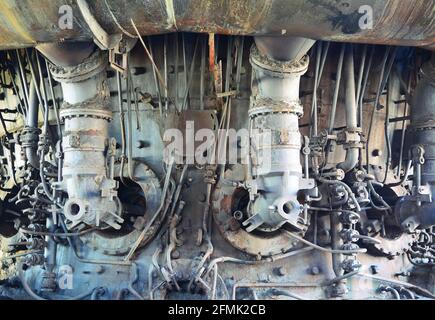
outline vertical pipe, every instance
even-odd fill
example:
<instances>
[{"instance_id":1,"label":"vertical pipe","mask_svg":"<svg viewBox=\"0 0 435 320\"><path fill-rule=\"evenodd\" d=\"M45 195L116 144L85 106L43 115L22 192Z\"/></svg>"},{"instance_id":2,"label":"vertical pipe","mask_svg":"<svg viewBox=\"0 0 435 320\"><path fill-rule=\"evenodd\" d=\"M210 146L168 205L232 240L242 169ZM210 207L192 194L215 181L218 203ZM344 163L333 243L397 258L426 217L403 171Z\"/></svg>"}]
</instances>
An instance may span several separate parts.
<instances>
[{"instance_id":1,"label":"vertical pipe","mask_svg":"<svg viewBox=\"0 0 435 320\"><path fill-rule=\"evenodd\" d=\"M345 56L345 84L346 88L345 97L346 123L346 127L348 131L355 132L358 127L358 123L357 108L355 94L355 85L354 62L353 48L352 45L348 45ZM346 153L346 157L344 162L338 164L338 167L346 172L350 171L357 165L358 161L358 155L359 147L351 145L347 146Z\"/></svg>"},{"instance_id":2,"label":"vertical pipe","mask_svg":"<svg viewBox=\"0 0 435 320\"><path fill-rule=\"evenodd\" d=\"M343 61L344 57L345 45L343 44L342 43L338 62L336 78L336 83L333 96L333 99L331 112L329 124L328 133L331 134L333 130L335 122L336 109L338 100L338 98L340 87L342 73Z\"/></svg>"}]
</instances>

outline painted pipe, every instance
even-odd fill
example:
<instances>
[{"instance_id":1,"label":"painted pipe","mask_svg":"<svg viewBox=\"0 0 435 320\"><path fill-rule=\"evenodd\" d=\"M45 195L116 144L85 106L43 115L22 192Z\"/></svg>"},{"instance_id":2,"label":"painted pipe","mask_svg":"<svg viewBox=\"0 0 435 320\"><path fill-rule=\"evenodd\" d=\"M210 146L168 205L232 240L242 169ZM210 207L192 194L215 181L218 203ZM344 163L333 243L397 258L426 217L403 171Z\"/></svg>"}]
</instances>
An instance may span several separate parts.
<instances>
[{"instance_id":1,"label":"painted pipe","mask_svg":"<svg viewBox=\"0 0 435 320\"><path fill-rule=\"evenodd\" d=\"M345 98L346 125L346 129L353 132L358 129L357 118L357 107L355 93L355 85L354 62L353 48L350 44L346 49L345 58L345 83L346 87ZM338 168L342 169L343 171L348 172L354 168L358 164L359 149L357 146L351 145L346 147L346 156L345 161L338 164Z\"/></svg>"}]
</instances>

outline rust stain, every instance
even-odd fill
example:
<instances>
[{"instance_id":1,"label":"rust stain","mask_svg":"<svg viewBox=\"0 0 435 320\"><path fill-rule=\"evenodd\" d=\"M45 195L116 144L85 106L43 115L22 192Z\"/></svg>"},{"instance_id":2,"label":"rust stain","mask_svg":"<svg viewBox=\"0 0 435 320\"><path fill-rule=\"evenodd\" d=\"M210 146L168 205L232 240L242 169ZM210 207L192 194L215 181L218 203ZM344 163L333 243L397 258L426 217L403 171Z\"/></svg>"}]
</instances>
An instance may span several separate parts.
<instances>
[{"instance_id":1,"label":"rust stain","mask_svg":"<svg viewBox=\"0 0 435 320\"><path fill-rule=\"evenodd\" d=\"M34 43L34 40L29 34L25 24L19 18L21 17L17 14L15 6L8 1L3 1L1 13L3 17L7 20L6 23L10 25L11 29L16 32L15 36L18 36L26 42L29 43Z\"/></svg>"},{"instance_id":2,"label":"rust stain","mask_svg":"<svg viewBox=\"0 0 435 320\"><path fill-rule=\"evenodd\" d=\"M221 207L221 210L227 212L227 213L231 213L232 205L232 197L231 195L227 195L225 196L224 196L220 203Z\"/></svg>"},{"instance_id":3,"label":"rust stain","mask_svg":"<svg viewBox=\"0 0 435 320\"><path fill-rule=\"evenodd\" d=\"M210 72L214 72L215 68L215 38L214 33L209 33L208 43L209 47L209 70Z\"/></svg>"}]
</instances>

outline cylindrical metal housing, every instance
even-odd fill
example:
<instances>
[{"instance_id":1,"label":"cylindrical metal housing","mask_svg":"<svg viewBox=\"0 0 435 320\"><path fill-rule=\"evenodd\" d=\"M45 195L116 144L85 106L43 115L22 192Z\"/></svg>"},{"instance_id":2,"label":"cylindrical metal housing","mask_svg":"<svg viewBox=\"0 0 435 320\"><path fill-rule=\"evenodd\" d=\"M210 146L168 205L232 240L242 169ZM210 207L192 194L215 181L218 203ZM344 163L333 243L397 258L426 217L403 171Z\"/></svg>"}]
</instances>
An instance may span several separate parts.
<instances>
[{"instance_id":1,"label":"cylindrical metal housing","mask_svg":"<svg viewBox=\"0 0 435 320\"><path fill-rule=\"evenodd\" d=\"M87 40L105 35L97 34L91 30L102 30L110 36L119 35L125 31L132 35L136 35L130 20L133 20L140 34L147 35L179 31L245 35L280 35L304 37L320 40L335 41L434 47L435 5L433 1L364 0L346 1L320 0L235 0L220 1L212 0L172 0L168 1L156 0L139 1L125 0L85 0L89 9L86 13L81 11L77 1L53 0L2 0L2 9L0 15L0 49L30 46L45 42L57 42L65 40ZM96 22L100 25L97 29Z\"/></svg>"},{"instance_id":2,"label":"cylindrical metal housing","mask_svg":"<svg viewBox=\"0 0 435 320\"><path fill-rule=\"evenodd\" d=\"M307 71L309 60L307 55L288 61L279 61L261 53L255 45L251 49L250 60L252 67L251 103L249 112L250 120L250 130L252 174L260 194L249 205L249 212L250 218L243 222L248 232L257 229L268 232L276 230L286 222L298 227L300 221L298 217L302 207L297 199L297 195L302 185L302 167L300 162L301 136L299 129L299 118L304 113L299 100L299 91L300 77Z\"/></svg>"},{"instance_id":3,"label":"cylindrical metal housing","mask_svg":"<svg viewBox=\"0 0 435 320\"><path fill-rule=\"evenodd\" d=\"M60 113L65 123L65 131L62 142L64 157L62 172L63 178L63 187L68 194L68 199L64 207L64 214L73 226L83 222L89 225L98 226L103 222L118 230L123 220L120 216L121 206L117 196L117 183L109 174L107 150L112 147L113 141L109 141L108 125L112 118L112 114L109 103L109 92L106 82L105 68L107 63L105 55L99 51L95 51L91 56L78 65L70 67L51 67L53 77L62 84L64 100Z\"/></svg>"},{"instance_id":4,"label":"cylindrical metal housing","mask_svg":"<svg viewBox=\"0 0 435 320\"><path fill-rule=\"evenodd\" d=\"M412 103L411 120L411 125L407 132L410 134L410 149L414 162L414 187L412 196L401 199L396 206L396 215L403 228L411 230L418 227L423 228L427 228L435 224L435 103L435 55L432 54L432 59L426 62L423 66L420 73L421 77L414 94L414 99Z\"/></svg>"}]
</instances>

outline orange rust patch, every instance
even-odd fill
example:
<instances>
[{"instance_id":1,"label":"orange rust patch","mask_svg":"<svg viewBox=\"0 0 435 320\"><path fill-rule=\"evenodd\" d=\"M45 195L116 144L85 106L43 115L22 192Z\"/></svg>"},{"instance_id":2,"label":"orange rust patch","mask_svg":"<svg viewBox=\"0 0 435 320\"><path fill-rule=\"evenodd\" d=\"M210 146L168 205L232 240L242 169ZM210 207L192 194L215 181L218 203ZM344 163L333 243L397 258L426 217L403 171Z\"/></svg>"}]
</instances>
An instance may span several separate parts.
<instances>
[{"instance_id":1,"label":"orange rust patch","mask_svg":"<svg viewBox=\"0 0 435 320\"><path fill-rule=\"evenodd\" d=\"M231 212L232 204L232 196L230 195L228 195L222 198L220 205L221 205L221 209L226 212Z\"/></svg>"}]
</instances>

